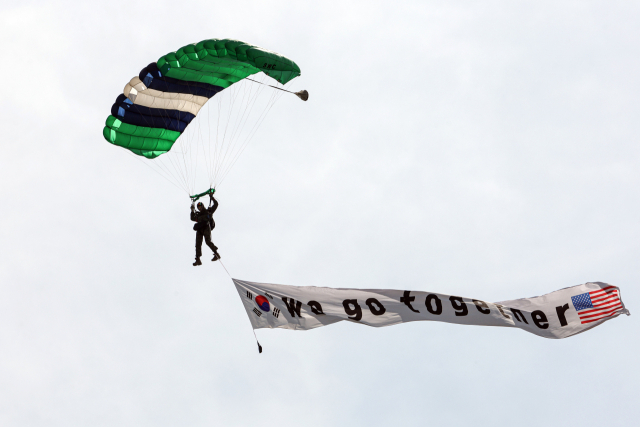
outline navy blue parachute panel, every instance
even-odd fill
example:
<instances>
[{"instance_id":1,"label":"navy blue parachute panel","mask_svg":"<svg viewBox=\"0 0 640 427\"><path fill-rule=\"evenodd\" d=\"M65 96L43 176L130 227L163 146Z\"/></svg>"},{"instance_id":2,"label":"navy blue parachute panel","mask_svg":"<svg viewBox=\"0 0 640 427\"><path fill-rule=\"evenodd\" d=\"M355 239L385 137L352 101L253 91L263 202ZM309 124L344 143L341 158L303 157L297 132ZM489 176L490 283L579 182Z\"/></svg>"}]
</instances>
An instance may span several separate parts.
<instances>
[{"instance_id":1,"label":"navy blue parachute panel","mask_svg":"<svg viewBox=\"0 0 640 427\"><path fill-rule=\"evenodd\" d=\"M154 62L141 70L139 74L140 80L149 88L164 92L190 94L210 98L225 88L201 82L192 82L163 76L156 63Z\"/></svg>"},{"instance_id":2,"label":"navy blue parachute panel","mask_svg":"<svg viewBox=\"0 0 640 427\"><path fill-rule=\"evenodd\" d=\"M187 112L175 110L150 108L134 104L121 93L116 100L111 109L111 114L123 122L132 125L156 128L163 128L180 132L182 133L190 122L195 118L195 115Z\"/></svg>"}]
</instances>

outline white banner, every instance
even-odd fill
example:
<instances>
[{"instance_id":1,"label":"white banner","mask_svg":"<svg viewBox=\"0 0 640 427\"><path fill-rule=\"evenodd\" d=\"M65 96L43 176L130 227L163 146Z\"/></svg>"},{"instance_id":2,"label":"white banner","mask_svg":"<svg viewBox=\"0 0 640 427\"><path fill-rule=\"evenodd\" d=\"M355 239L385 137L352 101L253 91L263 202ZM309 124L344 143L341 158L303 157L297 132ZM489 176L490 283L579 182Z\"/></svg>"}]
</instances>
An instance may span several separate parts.
<instances>
[{"instance_id":1,"label":"white banner","mask_svg":"<svg viewBox=\"0 0 640 427\"><path fill-rule=\"evenodd\" d=\"M303 330L312 329L345 320L370 326L379 327L414 321L438 321L470 325L517 327L534 334L548 338L564 338L583 332L620 315L629 313L622 302L619 288L600 282L594 282L562 289L542 296L492 303L476 299L419 291L380 289L359 289L293 286L258 283L233 279L254 329L265 328L281 328Z\"/></svg>"}]
</instances>

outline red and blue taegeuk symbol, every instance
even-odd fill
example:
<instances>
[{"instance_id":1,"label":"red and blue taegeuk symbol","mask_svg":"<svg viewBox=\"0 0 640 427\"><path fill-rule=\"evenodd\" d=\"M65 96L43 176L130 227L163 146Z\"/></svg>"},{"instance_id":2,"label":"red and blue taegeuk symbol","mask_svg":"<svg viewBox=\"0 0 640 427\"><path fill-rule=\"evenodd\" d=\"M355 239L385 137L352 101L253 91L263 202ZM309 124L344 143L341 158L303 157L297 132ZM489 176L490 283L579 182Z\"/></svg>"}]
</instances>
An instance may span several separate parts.
<instances>
[{"instance_id":1,"label":"red and blue taegeuk symbol","mask_svg":"<svg viewBox=\"0 0 640 427\"><path fill-rule=\"evenodd\" d=\"M270 304L266 297L261 295L258 295L255 299L255 301L260 308L261 310L266 312L270 311Z\"/></svg>"}]
</instances>

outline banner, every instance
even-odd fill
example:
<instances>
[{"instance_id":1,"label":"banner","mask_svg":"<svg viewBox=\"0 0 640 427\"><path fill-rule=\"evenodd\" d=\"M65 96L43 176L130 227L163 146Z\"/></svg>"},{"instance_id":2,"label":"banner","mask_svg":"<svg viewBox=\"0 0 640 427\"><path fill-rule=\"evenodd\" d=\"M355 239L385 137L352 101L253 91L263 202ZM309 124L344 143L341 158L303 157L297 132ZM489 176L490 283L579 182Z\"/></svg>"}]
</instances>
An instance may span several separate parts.
<instances>
[{"instance_id":1,"label":"banner","mask_svg":"<svg viewBox=\"0 0 640 427\"><path fill-rule=\"evenodd\" d=\"M419 291L380 289L360 289L292 286L258 283L233 279L254 329L265 328L280 328L300 330L312 329L345 320L370 326L379 327L414 321L437 321L469 325L516 327L545 338L565 338L585 331L622 314L630 314L622 302L619 288L599 281L562 289L542 296L492 303L477 299Z\"/></svg>"}]
</instances>

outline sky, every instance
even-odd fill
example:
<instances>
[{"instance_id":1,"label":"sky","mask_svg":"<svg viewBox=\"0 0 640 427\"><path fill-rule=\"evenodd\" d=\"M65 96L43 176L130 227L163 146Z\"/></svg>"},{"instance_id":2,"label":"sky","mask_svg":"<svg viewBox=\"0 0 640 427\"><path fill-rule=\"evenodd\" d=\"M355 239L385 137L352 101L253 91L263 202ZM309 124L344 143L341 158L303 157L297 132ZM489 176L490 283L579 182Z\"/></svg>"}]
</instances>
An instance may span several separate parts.
<instances>
[{"instance_id":1,"label":"sky","mask_svg":"<svg viewBox=\"0 0 640 427\"><path fill-rule=\"evenodd\" d=\"M0 102L3 129L0 167L0 426L232 426L433 424L441 426L540 425L632 425L640 423L640 370L636 366L640 328L634 308L640 296L640 148L639 141L640 5L630 1L314 1L51 2L27 1L0 3L0 50L7 61L1 69ZM264 352L259 354L245 311L228 274L218 262L193 268L194 240L187 196L141 163L104 140L101 131L114 99L141 68L172 50L209 38L237 38L293 58L303 72L289 87L309 90L309 102L283 95L217 193L219 202L213 239L231 276L242 280L303 286L409 289L498 301L534 296L595 280L619 286L631 316L622 316L585 333L559 341L546 339L512 329L419 322L378 329L344 322L311 331L257 330Z\"/></svg>"}]
</instances>

